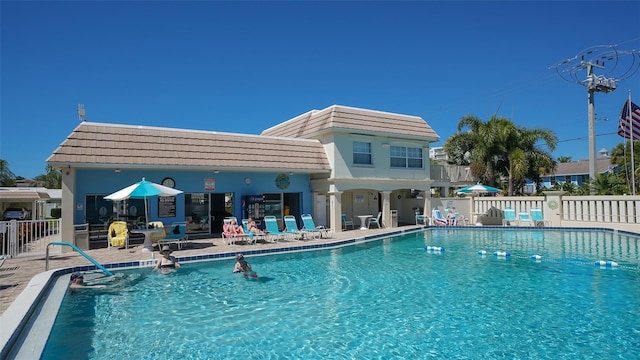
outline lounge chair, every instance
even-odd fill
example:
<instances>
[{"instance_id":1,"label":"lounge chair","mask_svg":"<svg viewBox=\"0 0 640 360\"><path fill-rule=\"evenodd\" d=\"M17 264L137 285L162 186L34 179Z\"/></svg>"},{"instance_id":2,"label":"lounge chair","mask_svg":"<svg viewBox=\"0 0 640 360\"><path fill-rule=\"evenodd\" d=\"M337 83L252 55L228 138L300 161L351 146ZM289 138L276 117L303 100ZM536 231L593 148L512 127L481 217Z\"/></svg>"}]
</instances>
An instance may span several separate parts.
<instances>
[{"instance_id":1,"label":"lounge chair","mask_svg":"<svg viewBox=\"0 0 640 360\"><path fill-rule=\"evenodd\" d=\"M253 243L256 243L258 239L259 239L264 236L264 234L249 230L248 227L249 220L247 219L242 219L242 224L244 232L248 235L248 239Z\"/></svg>"},{"instance_id":2,"label":"lounge chair","mask_svg":"<svg viewBox=\"0 0 640 360\"><path fill-rule=\"evenodd\" d=\"M278 225L276 216L269 215L264 217L265 226L267 235L271 238L273 242L277 242L279 240L286 239L287 233L280 231Z\"/></svg>"},{"instance_id":3,"label":"lounge chair","mask_svg":"<svg viewBox=\"0 0 640 360\"><path fill-rule=\"evenodd\" d=\"M342 222L342 227L345 231L350 225L351 229L352 229L356 228L355 227L353 220L354 219L347 219L347 217L345 213L343 213L341 214Z\"/></svg>"},{"instance_id":4,"label":"lounge chair","mask_svg":"<svg viewBox=\"0 0 640 360\"><path fill-rule=\"evenodd\" d=\"M505 226L510 225L514 225L516 222L516 215L515 210L510 207L506 207L504 210L504 217L502 221L502 225Z\"/></svg>"},{"instance_id":5,"label":"lounge chair","mask_svg":"<svg viewBox=\"0 0 640 360\"><path fill-rule=\"evenodd\" d=\"M114 221L109 225L107 237L108 237L108 248L112 247L123 247L128 248L129 242L129 233L127 223L123 221Z\"/></svg>"},{"instance_id":6,"label":"lounge chair","mask_svg":"<svg viewBox=\"0 0 640 360\"><path fill-rule=\"evenodd\" d=\"M380 223L381 217L382 212L379 212L376 218L372 218L368 219L367 224L367 228L370 228L372 224L374 224L379 228L381 228L381 221Z\"/></svg>"},{"instance_id":7,"label":"lounge chair","mask_svg":"<svg viewBox=\"0 0 640 360\"><path fill-rule=\"evenodd\" d=\"M323 226L316 226L314 222L313 217L309 214L302 214L301 217L304 226L303 227L304 231L305 231L315 238L320 238L324 236L329 237L330 229L326 228Z\"/></svg>"},{"instance_id":8,"label":"lounge chair","mask_svg":"<svg viewBox=\"0 0 640 360\"><path fill-rule=\"evenodd\" d=\"M187 227L186 222L176 222L171 225L169 232L165 238L159 240L158 243L159 248L161 249L163 245L169 245L175 242L179 250L186 246L188 238L188 236L186 233L186 229Z\"/></svg>"},{"instance_id":9,"label":"lounge chair","mask_svg":"<svg viewBox=\"0 0 640 360\"><path fill-rule=\"evenodd\" d=\"M439 209L433 209L432 212L432 218L433 224L431 225L443 226L447 226L448 224L448 220L444 217Z\"/></svg>"},{"instance_id":10,"label":"lounge chair","mask_svg":"<svg viewBox=\"0 0 640 360\"><path fill-rule=\"evenodd\" d=\"M538 227L542 226L542 227L546 226L550 223L549 220L545 220L542 210L543 209L532 208L530 211L531 218L534 226Z\"/></svg>"},{"instance_id":11,"label":"lounge chair","mask_svg":"<svg viewBox=\"0 0 640 360\"><path fill-rule=\"evenodd\" d=\"M304 230L300 230L298 227L297 222L295 217L291 215L286 215L288 216L284 216L285 228L284 232L291 236L292 238L296 238L300 240L302 240L307 232Z\"/></svg>"},{"instance_id":12,"label":"lounge chair","mask_svg":"<svg viewBox=\"0 0 640 360\"><path fill-rule=\"evenodd\" d=\"M233 217L227 217L223 219L223 230L222 235L223 239L226 239L226 243L229 245L235 244L237 240L248 240L249 238L248 234L242 233L236 233L231 230L232 222L235 222L235 226L239 226L237 220L237 218Z\"/></svg>"},{"instance_id":13,"label":"lounge chair","mask_svg":"<svg viewBox=\"0 0 640 360\"><path fill-rule=\"evenodd\" d=\"M533 222L529 213L527 212L519 212L518 215L518 223L521 227L524 224L526 224L530 226L533 226Z\"/></svg>"}]
</instances>

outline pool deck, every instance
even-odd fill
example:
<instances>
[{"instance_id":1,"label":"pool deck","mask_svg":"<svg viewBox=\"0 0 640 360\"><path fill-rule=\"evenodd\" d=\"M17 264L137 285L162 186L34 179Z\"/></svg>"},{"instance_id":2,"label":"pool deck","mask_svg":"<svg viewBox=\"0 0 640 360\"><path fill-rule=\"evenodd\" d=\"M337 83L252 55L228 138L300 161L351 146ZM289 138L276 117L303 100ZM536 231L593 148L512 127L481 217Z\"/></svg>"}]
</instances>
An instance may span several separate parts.
<instances>
[{"instance_id":1,"label":"pool deck","mask_svg":"<svg viewBox=\"0 0 640 360\"><path fill-rule=\"evenodd\" d=\"M185 256L231 253L274 248L284 248L299 245L319 244L379 235L394 232L401 230L407 231L414 230L424 226L402 226L398 228L358 230L352 230L335 233L331 232L331 238L280 241L276 243L268 242L258 242L254 244L241 244L227 245L223 238L212 238L193 240L189 240L190 246L186 249L174 251L172 255L178 258ZM45 255L38 256L23 256L7 259L0 269L0 314L4 313L26 287L34 276L46 271ZM104 248L84 251L85 253L101 264L105 264L139 260L146 260L151 258L151 252L142 252L142 244L125 249ZM53 246L49 255L49 270L65 268L76 266L93 265L78 252L63 252L60 246ZM156 250L155 257L159 256Z\"/></svg>"}]
</instances>

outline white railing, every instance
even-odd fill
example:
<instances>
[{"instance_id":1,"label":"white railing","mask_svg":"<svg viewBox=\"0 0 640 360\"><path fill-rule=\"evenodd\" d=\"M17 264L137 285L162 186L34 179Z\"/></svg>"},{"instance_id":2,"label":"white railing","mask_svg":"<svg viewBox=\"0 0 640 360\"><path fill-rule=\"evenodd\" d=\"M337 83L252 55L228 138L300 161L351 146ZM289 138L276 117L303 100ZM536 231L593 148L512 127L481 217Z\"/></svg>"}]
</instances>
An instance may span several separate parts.
<instances>
[{"instance_id":1,"label":"white railing","mask_svg":"<svg viewBox=\"0 0 640 360\"><path fill-rule=\"evenodd\" d=\"M564 195L560 192L545 192L545 196L498 197L475 197L464 199L471 202L468 215L472 221L476 221L480 215L487 215L499 217L507 206L514 209L516 213L523 212L529 212L533 209L541 209L545 219L549 221L552 226L565 227L603 227L640 233L640 196L572 196Z\"/></svg>"},{"instance_id":2,"label":"white railing","mask_svg":"<svg viewBox=\"0 0 640 360\"><path fill-rule=\"evenodd\" d=\"M40 255L45 254L47 245L53 241L61 241L61 235L60 231L61 223L61 219L46 220L4 221L0 222L0 255L10 255L13 257L20 255Z\"/></svg>"}]
</instances>

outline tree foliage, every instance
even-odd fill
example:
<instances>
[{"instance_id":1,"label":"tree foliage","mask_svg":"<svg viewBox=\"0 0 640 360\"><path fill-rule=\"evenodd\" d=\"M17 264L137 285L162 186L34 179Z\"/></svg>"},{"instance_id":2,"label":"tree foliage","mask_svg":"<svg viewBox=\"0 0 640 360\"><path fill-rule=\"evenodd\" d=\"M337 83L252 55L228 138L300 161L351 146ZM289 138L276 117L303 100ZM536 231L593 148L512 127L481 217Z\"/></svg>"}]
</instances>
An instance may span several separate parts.
<instances>
[{"instance_id":1,"label":"tree foliage","mask_svg":"<svg viewBox=\"0 0 640 360\"><path fill-rule=\"evenodd\" d=\"M7 161L3 159L0 159L0 185L3 186L13 186L15 183L15 178L16 178L13 172L9 169L9 165Z\"/></svg>"},{"instance_id":2,"label":"tree foliage","mask_svg":"<svg viewBox=\"0 0 640 360\"><path fill-rule=\"evenodd\" d=\"M32 186L39 187L45 187L51 189L60 189L62 180L60 172L51 165L45 166L46 174L36 176L33 180ZM0 186L15 186L17 180L21 180L25 177L17 176L9 169L9 165L7 161L3 159L0 159Z\"/></svg>"},{"instance_id":3,"label":"tree foliage","mask_svg":"<svg viewBox=\"0 0 640 360\"><path fill-rule=\"evenodd\" d=\"M627 141L627 142L617 144L611 151L611 164L617 166L617 170L619 175L628 185L625 193L632 194L633 190L631 187L633 177L631 172L634 167L632 165L631 146L631 142ZM640 141L635 141L633 144L633 160L635 164L635 170L636 192L640 187Z\"/></svg>"},{"instance_id":4,"label":"tree foliage","mask_svg":"<svg viewBox=\"0 0 640 360\"><path fill-rule=\"evenodd\" d=\"M533 179L538 185L541 181L541 174L547 170L555 168L555 163L550 153L554 150L557 143L557 136L549 129L529 129L516 125L508 118L493 116L486 122L475 116L469 115L460 119L458 126L458 132L450 137L444 144L444 150L451 163L459 165L469 165L472 175L481 182L493 186L506 180L509 194L519 193L523 186L526 178ZM546 145L548 152L537 144L542 141ZM467 131L461 132L466 127Z\"/></svg>"}]
</instances>

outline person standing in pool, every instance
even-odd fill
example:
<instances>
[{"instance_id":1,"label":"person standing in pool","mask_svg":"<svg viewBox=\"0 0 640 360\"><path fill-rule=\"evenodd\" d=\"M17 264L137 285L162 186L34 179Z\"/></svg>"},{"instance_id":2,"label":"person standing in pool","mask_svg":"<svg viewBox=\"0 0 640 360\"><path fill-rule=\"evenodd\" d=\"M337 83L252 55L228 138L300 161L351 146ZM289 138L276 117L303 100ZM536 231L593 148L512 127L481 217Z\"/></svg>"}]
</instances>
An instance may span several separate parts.
<instances>
[{"instance_id":1,"label":"person standing in pool","mask_svg":"<svg viewBox=\"0 0 640 360\"><path fill-rule=\"evenodd\" d=\"M179 268L180 264L175 257L171 256L172 251L168 245L164 245L161 251L162 256L156 262L154 269L159 270L166 270Z\"/></svg>"},{"instance_id":2,"label":"person standing in pool","mask_svg":"<svg viewBox=\"0 0 640 360\"><path fill-rule=\"evenodd\" d=\"M250 264L245 260L244 261L244 256L241 254L237 254L236 257L236 263L233 272L236 273L243 273L244 276L257 277L257 275L252 269Z\"/></svg>"}]
</instances>

